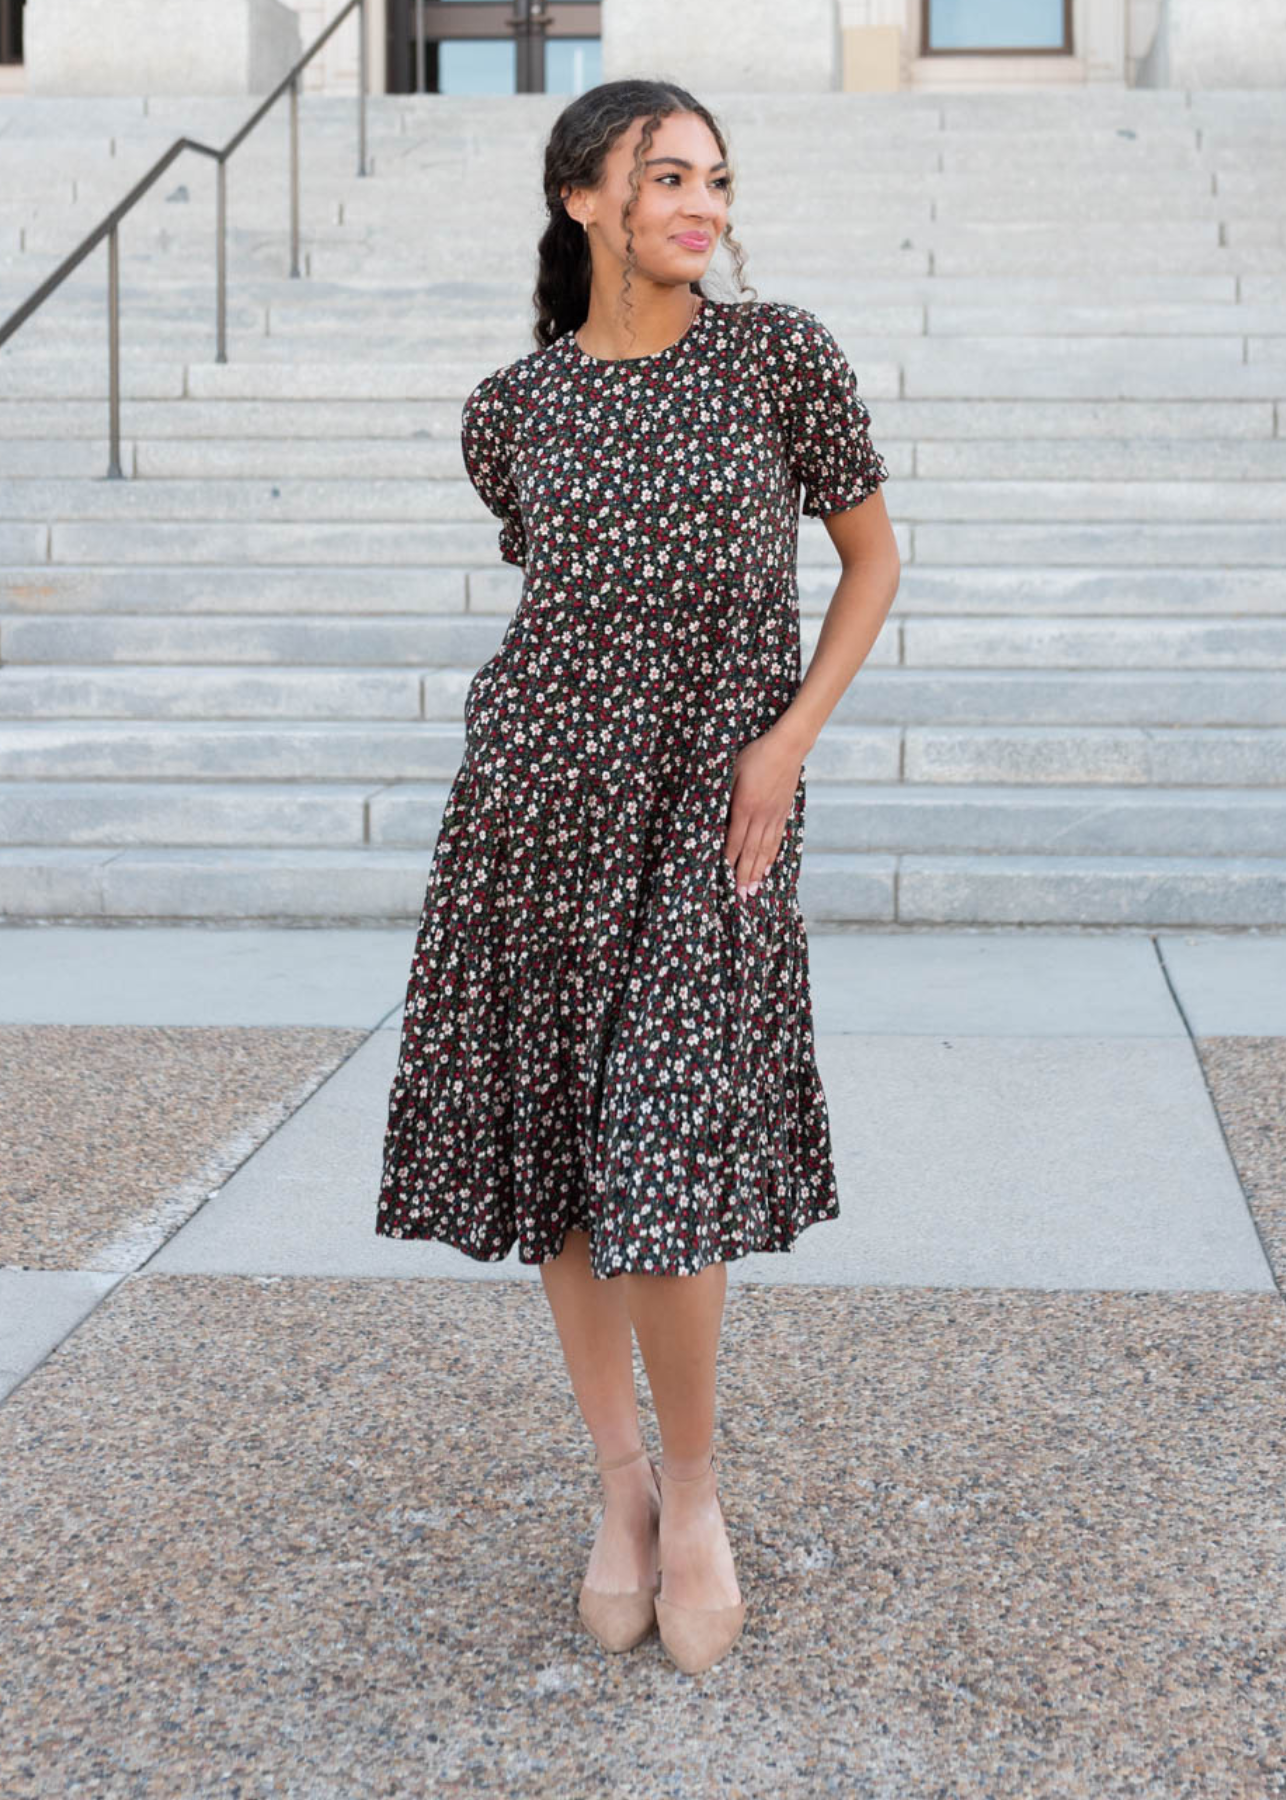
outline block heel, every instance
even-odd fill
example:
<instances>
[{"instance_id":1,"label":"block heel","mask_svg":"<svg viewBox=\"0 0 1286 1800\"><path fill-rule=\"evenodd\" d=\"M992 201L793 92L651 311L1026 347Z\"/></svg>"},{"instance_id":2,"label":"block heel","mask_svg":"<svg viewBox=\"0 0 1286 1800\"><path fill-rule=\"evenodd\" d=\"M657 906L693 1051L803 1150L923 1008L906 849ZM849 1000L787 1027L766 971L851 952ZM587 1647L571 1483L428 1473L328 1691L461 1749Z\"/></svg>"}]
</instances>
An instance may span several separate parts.
<instances>
[{"instance_id":1,"label":"block heel","mask_svg":"<svg viewBox=\"0 0 1286 1800\"><path fill-rule=\"evenodd\" d=\"M661 1642L670 1658L683 1673L695 1674L710 1668L728 1652L741 1634L745 1618L745 1599L729 1606L712 1608L692 1607L667 1600L662 1593L663 1571L659 1568L654 1610ZM670 1476L662 1463L659 1474L666 1481L703 1479L714 1467L713 1453L708 1466L697 1477ZM662 1484L662 1503L664 1507L664 1488Z\"/></svg>"}]
</instances>

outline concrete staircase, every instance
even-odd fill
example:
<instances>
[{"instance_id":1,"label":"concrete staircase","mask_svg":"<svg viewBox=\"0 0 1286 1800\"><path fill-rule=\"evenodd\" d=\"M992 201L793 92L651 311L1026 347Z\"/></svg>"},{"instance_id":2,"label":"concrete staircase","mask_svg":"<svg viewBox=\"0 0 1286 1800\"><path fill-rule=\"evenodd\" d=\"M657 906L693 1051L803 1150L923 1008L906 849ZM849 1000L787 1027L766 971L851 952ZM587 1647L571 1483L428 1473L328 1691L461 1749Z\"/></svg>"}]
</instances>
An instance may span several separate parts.
<instances>
[{"instance_id":1,"label":"concrete staircase","mask_svg":"<svg viewBox=\"0 0 1286 1800\"><path fill-rule=\"evenodd\" d=\"M809 922L1286 926L1286 234L1278 202L1286 139L1281 95L1090 91L966 96L714 96L741 185L732 216L755 291L818 311L850 353L892 476L884 491L903 555L902 586L885 631L808 759L809 813L801 897ZM355 102L310 96L302 103L304 280L288 279L285 110L239 151L230 179L230 362L213 362L213 176L203 160L182 159L123 232L126 482L108 480L103 250L0 353L0 915L22 919L411 921L418 913L442 803L463 749L461 707L471 672L497 647L522 577L495 557L495 525L465 480L458 448L460 402L482 373L526 351L542 139L563 99L374 99L369 179L355 176ZM225 135L247 113L246 101L38 101L0 101L0 316L9 312L178 131ZM838 571L823 525L802 520L800 572L807 661Z\"/></svg>"}]
</instances>

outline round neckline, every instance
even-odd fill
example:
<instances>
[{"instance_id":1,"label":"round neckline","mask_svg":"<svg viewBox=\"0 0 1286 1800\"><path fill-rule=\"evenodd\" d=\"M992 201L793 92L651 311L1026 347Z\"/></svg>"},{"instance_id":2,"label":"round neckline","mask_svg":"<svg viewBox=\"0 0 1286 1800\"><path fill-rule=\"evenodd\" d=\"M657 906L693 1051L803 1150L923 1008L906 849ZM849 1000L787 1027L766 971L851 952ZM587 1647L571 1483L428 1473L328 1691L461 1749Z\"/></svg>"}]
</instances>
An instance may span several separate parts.
<instances>
[{"instance_id":1,"label":"round neckline","mask_svg":"<svg viewBox=\"0 0 1286 1800\"><path fill-rule=\"evenodd\" d=\"M700 304L689 324L676 340L661 350L636 357L602 358L585 351L578 341L575 329L566 334L575 353L583 360L604 368L631 367L653 363L677 350L692 337L703 318L711 311L712 303L706 296L698 296Z\"/></svg>"}]
</instances>

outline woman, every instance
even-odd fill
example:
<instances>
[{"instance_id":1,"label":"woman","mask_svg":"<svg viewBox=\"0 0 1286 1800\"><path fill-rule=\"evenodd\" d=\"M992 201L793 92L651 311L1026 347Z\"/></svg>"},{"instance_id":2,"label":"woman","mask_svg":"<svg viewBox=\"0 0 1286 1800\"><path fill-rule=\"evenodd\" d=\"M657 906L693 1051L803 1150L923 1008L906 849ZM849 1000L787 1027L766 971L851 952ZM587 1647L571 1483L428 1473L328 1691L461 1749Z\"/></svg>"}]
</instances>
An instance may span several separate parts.
<instances>
[{"instance_id":1,"label":"woman","mask_svg":"<svg viewBox=\"0 0 1286 1800\"><path fill-rule=\"evenodd\" d=\"M728 227L731 181L724 138L705 106L668 81L609 81L576 98L557 119L546 148L534 350L481 380L464 406L462 443L469 478L501 523L500 556L526 569L522 598L497 652L472 679L464 704L466 751L445 805L413 958L388 1127L376 1231L392 1237L443 1239L477 1259L538 1262L576 1400L597 1450L605 1503L578 1602L582 1621L607 1650L629 1649L657 1624L667 1653L688 1673L712 1666L738 1637L746 1613L718 1498L713 1457L717 1354L729 1261L755 1251L787 1251L803 1228L839 1214L825 1099L815 1061L805 932L796 894L805 803L803 758L876 637L898 587L898 555L878 484L887 478L851 368L824 325L798 305L715 300L700 283L721 239L743 261ZM806 680L801 683L796 555L800 488L806 513L825 517L845 567ZM631 1333L644 1358L662 1444L659 1469L640 1445Z\"/></svg>"}]
</instances>

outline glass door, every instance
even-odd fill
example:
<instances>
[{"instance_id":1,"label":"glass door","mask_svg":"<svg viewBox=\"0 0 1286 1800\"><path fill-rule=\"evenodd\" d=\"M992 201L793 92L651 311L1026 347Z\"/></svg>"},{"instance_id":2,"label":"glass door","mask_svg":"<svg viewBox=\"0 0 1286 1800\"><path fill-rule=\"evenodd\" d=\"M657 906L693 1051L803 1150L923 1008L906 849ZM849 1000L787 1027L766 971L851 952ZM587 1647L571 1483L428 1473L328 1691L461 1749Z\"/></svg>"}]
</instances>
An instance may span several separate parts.
<instances>
[{"instance_id":1,"label":"glass door","mask_svg":"<svg viewBox=\"0 0 1286 1800\"><path fill-rule=\"evenodd\" d=\"M601 4L596 0L388 0L387 85L388 92L483 94L535 92L575 95L601 81Z\"/></svg>"},{"instance_id":2,"label":"glass door","mask_svg":"<svg viewBox=\"0 0 1286 1800\"><path fill-rule=\"evenodd\" d=\"M22 42L22 22L23 0L0 0L0 64L12 64L21 63L23 59Z\"/></svg>"},{"instance_id":3,"label":"glass door","mask_svg":"<svg viewBox=\"0 0 1286 1800\"><path fill-rule=\"evenodd\" d=\"M1071 0L924 0L922 54L978 53L993 54L1037 53L1071 53Z\"/></svg>"}]
</instances>

